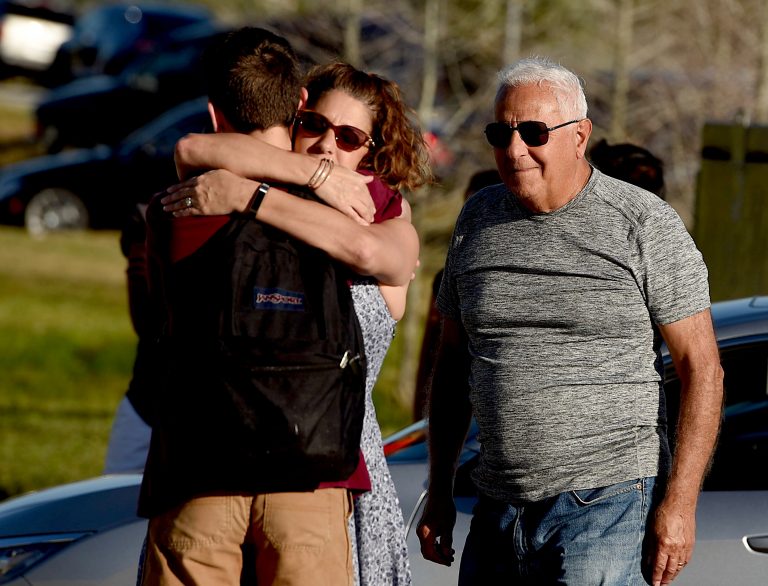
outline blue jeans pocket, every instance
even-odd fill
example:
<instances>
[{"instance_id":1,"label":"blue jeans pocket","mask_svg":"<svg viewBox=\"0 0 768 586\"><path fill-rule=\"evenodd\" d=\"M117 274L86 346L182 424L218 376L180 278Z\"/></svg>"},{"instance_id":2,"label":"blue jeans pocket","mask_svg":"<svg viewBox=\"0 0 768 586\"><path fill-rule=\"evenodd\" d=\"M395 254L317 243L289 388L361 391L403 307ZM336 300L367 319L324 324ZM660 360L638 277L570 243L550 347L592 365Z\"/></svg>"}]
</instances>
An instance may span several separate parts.
<instances>
[{"instance_id":1,"label":"blue jeans pocket","mask_svg":"<svg viewBox=\"0 0 768 586\"><path fill-rule=\"evenodd\" d=\"M571 494L578 504L587 506L617 497L634 493L641 493L643 489L643 484L642 479L636 479L607 486L592 489L576 490L571 491Z\"/></svg>"}]
</instances>

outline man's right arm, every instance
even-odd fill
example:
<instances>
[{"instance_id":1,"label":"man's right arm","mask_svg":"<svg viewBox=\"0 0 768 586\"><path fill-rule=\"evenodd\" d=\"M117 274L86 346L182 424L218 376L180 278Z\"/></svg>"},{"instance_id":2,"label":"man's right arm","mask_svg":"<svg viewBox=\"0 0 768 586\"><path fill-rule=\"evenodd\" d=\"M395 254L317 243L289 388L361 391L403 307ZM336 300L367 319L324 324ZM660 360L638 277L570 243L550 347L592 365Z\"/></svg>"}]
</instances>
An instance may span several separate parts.
<instances>
[{"instance_id":1,"label":"man's right arm","mask_svg":"<svg viewBox=\"0 0 768 586\"><path fill-rule=\"evenodd\" d=\"M456 517L456 511L453 499L453 484L459 457L471 420L471 408L468 385L469 369L469 359L466 334L460 322L443 316L441 324L440 344L428 399L430 469L428 494L424 512L419 522L417 533L421 543L421 551L424 558L444 566L453 563L452 535Z\"/></svg>"}]
</instances>

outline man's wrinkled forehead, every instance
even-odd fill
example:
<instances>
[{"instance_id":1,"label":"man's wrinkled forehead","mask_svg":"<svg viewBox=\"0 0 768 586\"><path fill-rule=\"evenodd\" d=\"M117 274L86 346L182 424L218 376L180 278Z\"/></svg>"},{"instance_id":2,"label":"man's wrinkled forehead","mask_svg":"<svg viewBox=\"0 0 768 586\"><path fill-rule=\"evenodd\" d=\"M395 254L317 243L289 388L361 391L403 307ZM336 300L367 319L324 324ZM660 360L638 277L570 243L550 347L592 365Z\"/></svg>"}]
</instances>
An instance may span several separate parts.
<instances>
[{"instance_id":1,"label":"man's wrinkled forehead","mask_svg":"<svg viewBox=\"0 0 768 586\"><path fill-rule=\"evenodd\" d=\"M523 84L507 87L503 92L498 92L494 107L494 116L496 120L507 121L511 118L521 120L540 120L550 115L559 114L560 108L555 91L549 86L538 84Z\"/></svg>"}]
</instances>

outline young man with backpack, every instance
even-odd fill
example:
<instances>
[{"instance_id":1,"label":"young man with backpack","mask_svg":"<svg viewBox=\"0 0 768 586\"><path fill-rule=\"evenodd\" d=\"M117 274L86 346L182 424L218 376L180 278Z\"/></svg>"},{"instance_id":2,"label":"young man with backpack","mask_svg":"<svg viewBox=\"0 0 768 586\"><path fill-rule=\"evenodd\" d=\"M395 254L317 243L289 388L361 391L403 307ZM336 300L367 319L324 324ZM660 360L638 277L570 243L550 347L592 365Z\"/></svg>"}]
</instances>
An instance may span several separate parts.
<instances>
[{"instance_id":1,"label":"young man with backpack","mask_svg":"<svg viewBox=\"0 0 768 586\"><path fill-rule=\"evenodd\" d=\"M347 520L351 510L350 490L365 490L369 485L364 466L357 458L364 405L365 365L361 338L348 287L346 270L322 253L254 220L252 215L173 218L165 213L157 197L148 210L150 282L154 294L163 296L167 310L165 335L157 347L164 364L158 385L155 421L139 506L140 514L150 518L142 584L240 584L245 574L258 584L353 584ZM287 41L262 29L247 28L234 32L209 50L206 62L211 114L216 130L248 133L279 147L290 150L290 125L302 95L296 58ZM268 187L263 183L254 195L253 213ZM251 564L243 564L243 552L250 553Z\"/></svg>"}]
</instances>

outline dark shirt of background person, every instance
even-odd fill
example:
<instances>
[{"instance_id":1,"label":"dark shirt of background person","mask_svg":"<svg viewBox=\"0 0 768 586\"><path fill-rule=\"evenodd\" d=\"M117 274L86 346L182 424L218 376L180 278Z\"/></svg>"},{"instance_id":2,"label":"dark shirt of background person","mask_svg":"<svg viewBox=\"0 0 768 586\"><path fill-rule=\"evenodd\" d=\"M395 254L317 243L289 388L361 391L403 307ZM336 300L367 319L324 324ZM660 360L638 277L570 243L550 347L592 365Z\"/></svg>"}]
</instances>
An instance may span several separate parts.
<instances>
[{"instance_id":1,"label":"dark shirt of background person","mask_svg":"<svg viewBox=\"0 0 768 586\"><path fill-rule=\"evenodd\" d=\"M443 274L442 268L435 276L433 281L431 295L420 354L419 364L417 372L413 406L413 419L416 421L424 417L427 384L431 375L439 339L439 331L440 317L436 307L436 300ZM498 184L502 182L497 169L488 169L476 172L471 176L464 193L464 202L475 193L488 186Z\"/></svg>"}]
</instances>

